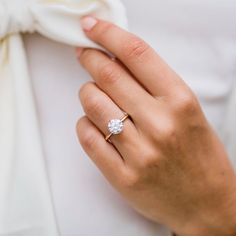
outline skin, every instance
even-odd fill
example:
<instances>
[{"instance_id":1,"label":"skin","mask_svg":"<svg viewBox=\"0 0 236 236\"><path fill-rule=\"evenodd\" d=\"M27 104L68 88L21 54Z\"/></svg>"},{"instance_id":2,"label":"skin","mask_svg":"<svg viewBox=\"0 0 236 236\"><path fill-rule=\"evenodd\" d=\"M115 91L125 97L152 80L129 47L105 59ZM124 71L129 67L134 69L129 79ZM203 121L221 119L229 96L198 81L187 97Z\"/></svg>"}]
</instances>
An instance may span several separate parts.
<instances>
[{"instance_id":1,"label":"skin","mask_svg":"<svg viewBox=\"0 0 236 236\"><path fill-rule=\"evenodd\" d=\"M102 51L91 49L78 50L79 60L82 65L89 73L94 81L86 83L80 90L79 96L86 115L79 120L77 126L77 131L80 142L86 152L109 181L128 201L134 209L153 221L165 224L180 236L236 236L236 181L235 174L226 154L224 147L207 121L196 97L190 89L176 73L169 67L151 47L138 37L110 23L100 20L96 20L96 25L91 29L86 28L85 32L90 39L99 44L117 58L113 59ZM108 134L107 125L110 119L123 117L123 111L127 112L131 117L124 122L124 131L120 134L111 136L112 144L105 141L104 136Z\"/></svg>"}]
</instances>

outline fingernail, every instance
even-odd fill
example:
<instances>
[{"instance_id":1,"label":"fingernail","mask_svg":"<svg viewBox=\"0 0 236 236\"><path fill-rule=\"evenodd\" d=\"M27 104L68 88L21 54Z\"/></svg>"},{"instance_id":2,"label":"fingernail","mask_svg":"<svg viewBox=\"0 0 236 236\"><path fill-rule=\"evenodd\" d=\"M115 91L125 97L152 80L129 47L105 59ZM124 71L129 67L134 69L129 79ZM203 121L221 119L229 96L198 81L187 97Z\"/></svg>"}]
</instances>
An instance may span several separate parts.
<instances>
[{"instance_id":1,"label":"fingernail","mask_svg":"<svg viewBox=\"0 0 236 236\"><path fill-rule=\"evenodd\" d=\"M77 48L76 50L77 58L80 58L81 54L82 54L83 48Z\"/></svg>"},{"instance_id":2,"label":"fingernail","mask_svg":"<svg viewBox=\"0 0 236 236\"><path fill-rule=\"evenodd\" d=\"M96 18L95 20L95 18L90 16L85 16L87 17L83 17L80 22L83 29L83 30L88 31L90 31L97 23L98 22Z\"/></svg>"}]
</instances>

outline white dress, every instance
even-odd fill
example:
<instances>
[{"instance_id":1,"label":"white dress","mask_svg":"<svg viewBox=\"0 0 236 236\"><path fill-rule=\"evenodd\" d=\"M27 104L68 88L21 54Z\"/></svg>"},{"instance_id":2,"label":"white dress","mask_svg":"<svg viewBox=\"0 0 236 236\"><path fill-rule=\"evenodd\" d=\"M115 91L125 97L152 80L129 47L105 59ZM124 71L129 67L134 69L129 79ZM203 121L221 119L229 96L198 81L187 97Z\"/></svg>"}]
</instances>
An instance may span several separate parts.
<instances>
[{"instance_id":1,"label":"white dress","mask_svg":"<svg viewBox=\"0 0 236 236\"><path fill-rule=\"evenodd\" d=\"M74 48L53 42L37 34L27 34L24 38L30 66L30 72L32 77L40 123L42 138L57 221L62 236L122 236L167 236L171 233L163 227L148 221L132 210L114 189L109 184L83 151L76 138L75 126L77 119L83 115L82 108L77 95L80 86L91 79L77 62ZM208 119L218 132L220 134L226 106L231 89L235 79L236 57L236 28L233 23L236 19L236 4L234 0L151 0L147 1L123 0L127 9L130 27L131 31L141 36L156 49L159 53L185 80L198 96Z\"/></svg>"}]
</instances>

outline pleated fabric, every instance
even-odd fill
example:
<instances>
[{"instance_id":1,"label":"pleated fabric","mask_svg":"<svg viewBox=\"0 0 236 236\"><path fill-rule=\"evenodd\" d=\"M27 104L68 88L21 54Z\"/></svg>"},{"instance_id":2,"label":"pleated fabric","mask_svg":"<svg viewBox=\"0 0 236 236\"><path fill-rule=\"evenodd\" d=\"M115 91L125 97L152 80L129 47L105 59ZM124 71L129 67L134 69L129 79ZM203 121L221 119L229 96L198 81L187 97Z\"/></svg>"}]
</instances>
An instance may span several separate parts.
<instances>
[{"instance_id":1,"label":"pleated fabric","mask_svg":"<svg viewBox=\"0 0 236 236\"><path fill-rule=\"evenodd\" d=\"M55 236L60 235L56 221L44 157L44 152L41 141L37 110L34 100L34 94L32 88L30 75L28 71L27 60L21 34L27 32L37 32L50 39L74 46L100 48L86 37L80 26L79 21L82 16L89 14L112 22L124 28L127 28L127 23L125 10L122 4L119 0L44 0L0 0L0 236Z\"/></svg>"}]
</instances>

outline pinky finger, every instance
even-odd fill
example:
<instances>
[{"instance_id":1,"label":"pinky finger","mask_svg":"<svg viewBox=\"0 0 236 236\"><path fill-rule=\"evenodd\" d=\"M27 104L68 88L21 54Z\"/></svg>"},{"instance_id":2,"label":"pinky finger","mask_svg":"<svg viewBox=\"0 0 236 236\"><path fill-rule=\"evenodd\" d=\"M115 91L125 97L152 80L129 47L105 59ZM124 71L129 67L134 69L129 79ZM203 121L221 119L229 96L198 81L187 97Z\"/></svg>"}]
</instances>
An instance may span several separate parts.
<instances>
[{"instance_id":1,"label":"pinky finger","mask_svg":"<svg viewBox=\"0 0 236 236\"><path fill-rule=\"evenodd\" d=\"M80 142L84 150L88 155L91 159L102 172L107 179L115 185L119 178L124 167L124 163L122 158L115 148L107 142L102 134L90 120L85 116L78 121L77 126L77 134Z\"/></svg>"}]
</instances>

